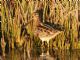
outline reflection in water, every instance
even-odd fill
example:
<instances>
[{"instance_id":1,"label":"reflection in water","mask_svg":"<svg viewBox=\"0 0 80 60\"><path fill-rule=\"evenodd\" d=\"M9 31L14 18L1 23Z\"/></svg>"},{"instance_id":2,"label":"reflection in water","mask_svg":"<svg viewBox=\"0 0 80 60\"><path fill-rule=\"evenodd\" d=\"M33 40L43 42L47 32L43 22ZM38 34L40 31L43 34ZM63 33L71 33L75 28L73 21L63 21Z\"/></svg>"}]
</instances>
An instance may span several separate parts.
<instances>
[{"instance_id":1,"label":"reflection in water","mask_svg":"<svg viewBox=\"0 0 80 60\"><path fill-rule=\"evenodd\" d=\"M72 50L71 52L68 50L51 50L50 48L49 54L50 52L50 56L45 55L47 56L40 56L41 52L40 48L39 47L35 49L34 47L30 52L30 58L28 58L27 54L28 53L23 51L25 50L17 50L19 49L10 50L9 53L8 52L4 58L4 56L0 56L0 60L80 60L80 50Z\"/></svg>"}]
</instances>

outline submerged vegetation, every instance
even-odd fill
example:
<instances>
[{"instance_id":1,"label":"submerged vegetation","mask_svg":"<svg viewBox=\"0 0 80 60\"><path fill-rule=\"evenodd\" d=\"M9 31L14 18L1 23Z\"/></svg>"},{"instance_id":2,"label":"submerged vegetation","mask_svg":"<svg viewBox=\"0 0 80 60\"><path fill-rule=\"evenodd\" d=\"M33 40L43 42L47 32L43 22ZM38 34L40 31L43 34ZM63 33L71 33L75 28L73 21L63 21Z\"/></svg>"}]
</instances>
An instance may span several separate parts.
<instances>
[{"instance_id":1,"label":"submerged vegetation","mask_svg":"<svg viewBox=\"0 0 80 60\"><path fill-rule=\"evenodd\" d=\"M49 48L54 50L55 49L64 49L62 50L67 49L80 49L80 22L78 18L78 14L79 8L78 9L79 4L78 1L74 0L76 1L72 1L64 0L66 1L60 0L61 1L55 0L57 1L53 0L39 0L41 1L35 0L29 0L31 1L27 0L2 0L1 3L1 24L0 39L1 37L0 44L1 48L2 46L2 51L4 51L6 47L10 49L8 50L18 48L21 50L23 50L30 53L31 52L28 52L33 50L31 49L35 49L33 51L36 52L36 54L41 54L42 50L41 52L41 47L45 48L44 49L45 51L43 52L46 52L47 48L46 49L47 45L47 44L45 41L43 46L42 45L42 41L40 40L39 36L34 34L35 30L41 25L47 25L51 26L54 30L58 30L62 32L59 34L54 38L49 41L50 45L49 43ZM39 51L37 50L38 48L39 50Z\"/></svg>"}]
</instances>

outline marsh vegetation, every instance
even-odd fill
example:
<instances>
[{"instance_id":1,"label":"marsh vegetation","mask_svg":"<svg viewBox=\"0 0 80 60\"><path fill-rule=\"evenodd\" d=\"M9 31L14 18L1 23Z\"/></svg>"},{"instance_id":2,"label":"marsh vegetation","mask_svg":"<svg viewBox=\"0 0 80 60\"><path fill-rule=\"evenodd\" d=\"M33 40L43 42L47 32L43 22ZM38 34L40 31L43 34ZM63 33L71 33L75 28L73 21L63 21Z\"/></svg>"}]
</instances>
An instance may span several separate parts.
<instances>
[{"instance_id":1,"label":"marsh vegetation","mask_svg":"<svg viewBox=\"0 0 80 60\"><path fill-rule=\"evenodd\" d=\"M58 53L59 52L54 52L56 51L69 50L69 55L71 51L75 49L80 49L80 10L79 6L80 4L79 2L75 0L76 1L60 0L61 1L57 0L2 0L0 4L1 9L0 14L1 17L0 22L0 39L0 54L6 57L7 53L9 58L9 54L13 54L11 58L11 59L15 60L21 60L19 59L13 59L14 55L15 57L15 52L16 54L16 55L19 54L18 56L25 57L21 59L24 60L28 59L26 58L35 57L35 56L38 57L42 53L42 47L44 51L43 52L46 53L49 47L49 54L53 56L54 55ZM48 48L48 44L45 40L43 43L39 36L41 33L42 35L45 34L47 38L47 36L53 33L55 34L58 31L62 32L53 38L49 40L49 46ZM63 57L59 56L60 60L62 58L64 60ZM32 59L35 60L36 60L36 58ZM20 51L18 52L16 53L16 51ZM65 54L64 56L63 54L64 58L65 58ZM64 54L64 52L62 53ZM58 56L57 54L56 56ZM56 59L58 59L57 57ZM78 59L77 57L76 59ZM21 55L22 54L24 55Z\"/></svg>"}]
</instances>

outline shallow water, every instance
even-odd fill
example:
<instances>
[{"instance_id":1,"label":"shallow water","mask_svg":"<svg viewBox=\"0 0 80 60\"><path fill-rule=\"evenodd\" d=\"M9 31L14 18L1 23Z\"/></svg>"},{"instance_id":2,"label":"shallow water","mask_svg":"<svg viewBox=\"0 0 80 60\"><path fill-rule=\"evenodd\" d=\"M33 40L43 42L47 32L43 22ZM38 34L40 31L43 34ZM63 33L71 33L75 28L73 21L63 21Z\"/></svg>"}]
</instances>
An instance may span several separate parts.
<instances>
[{"instance_id":1,"label":"shallow water","mask_svg":"<svg viewBox=\"0 0 80 60\"><path fill-rule=\"evenodd\" d=\"M37 51L33 49L34 50L31 50L30 54L29 52L30 56L30 58L28 54L28 53L24 50L23 50L13 49L15 50L11 50L7 53L6 54L5 56L0 56L0 60L80 60L80 50L71 50L73 51L65 50L54 50L50 51L52 50L49 51L49 55L46 55L46 52L45 55L41 56L42 55L38 52L41 51L38 49ZM40 51L38 51L38 50L39 50Z\"/></svg>"}]
</instances>

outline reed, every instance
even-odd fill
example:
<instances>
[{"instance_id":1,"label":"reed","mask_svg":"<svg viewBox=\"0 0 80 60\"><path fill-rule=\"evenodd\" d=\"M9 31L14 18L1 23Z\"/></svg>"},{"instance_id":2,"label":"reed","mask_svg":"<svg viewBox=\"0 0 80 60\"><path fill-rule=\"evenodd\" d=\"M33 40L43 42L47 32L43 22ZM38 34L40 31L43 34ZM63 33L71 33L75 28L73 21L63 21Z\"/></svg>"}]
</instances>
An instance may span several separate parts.
<instances>
[{"instance_id":1,"label":"reed","mask_svg":"<svg viewBox=\"0 0 80 60\"><path fill-rule=\"evenodd\" d=\"M78 33L78 21L77 17L78 11L77 13L78 9L78 4L75 0L74 2L72 1L64 0L66 1L62 0L60 1L56 0L58 1L50 0L43 0L39 1L35 0L36 1L32 0L22 0L22 2L19 0L14 0L10 1L2 1L1 15L3 16L1 16L2 20L1 27L2 31L2 35L5 35L8 39L10 48L12 46L13 49L14 47L14 43L15 41L17 45L18 42L18 45L22 46L23 44L25 39L24 39L25 37L23 32L21 36L21 32L22 26L26 28L28 34L30 34L31 41L33 41L34 32L33 34L33 32L37 29L37 25L38 25L36 20L40 20L40 18L43 18L42 22L45 23L46 21L53 25L53 23L56 24L60 25L64 27L63 33L55 38L56 41L53 43L55 43L54 47L55 46L59 48L63 48L64 47L63 45L68 43L64 42L65 40L69 41L67 40L71 41L69 43L71 47L72 45L74 49L75 48L77 47L78 37L77 39ZM40 14L38 12L36 15L36 11L42 8L44 10L42 11L43 13L42 17L37 16ZM61 36L63 36L62 40L61 37ZM58 44L58 46L55 45ZM58 27L57 25L56 27Z\"/></svg>"}]
</instances>

